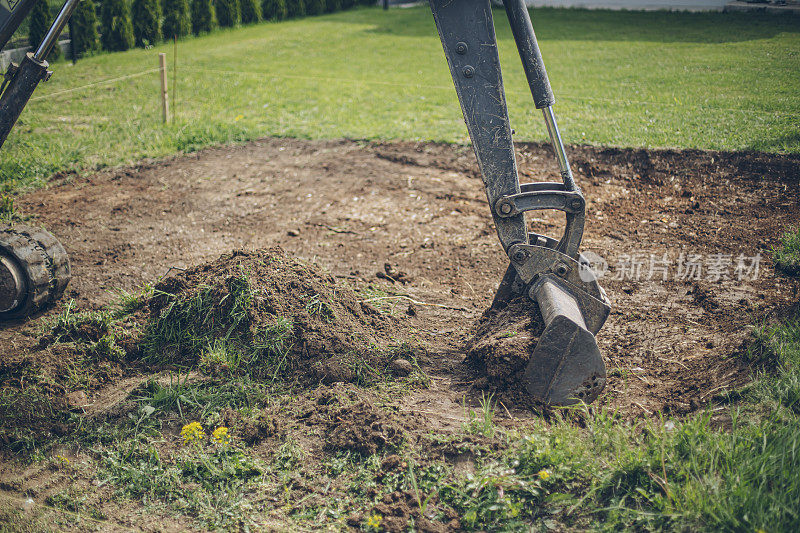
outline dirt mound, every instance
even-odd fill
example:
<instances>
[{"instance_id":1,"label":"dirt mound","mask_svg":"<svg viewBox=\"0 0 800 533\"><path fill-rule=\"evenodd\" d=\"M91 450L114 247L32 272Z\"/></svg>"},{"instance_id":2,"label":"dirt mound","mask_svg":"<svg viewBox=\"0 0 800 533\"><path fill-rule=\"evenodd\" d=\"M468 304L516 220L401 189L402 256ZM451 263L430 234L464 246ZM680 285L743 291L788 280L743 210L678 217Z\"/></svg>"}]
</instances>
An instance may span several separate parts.
<instances>
[{"instance_id":1,"label":"dirt mound","mask_svg":"<svg viewBox=\"0 0 800 533\"><path fill-rule=\"evenodd\" d=\"M292 378L304 383L333 382L366 383L374 382L391 373L392 363L401 356L413 360L416 351L403 340L408 334L397 318L380 312L347 286L315 265L301 262L289 256L279 247L250 252L236 251L163 280L155 286L147 306L149 313L140 345L145 361L197 365L209 374L243 370L261 378Z\"/></svg>"},{"instance_id":2,"label":"dirt mound","mask_svg":"<svg viewBox=\"0 0 800 533\"><path fill-rule=\"evenodd\" d=\"M475 334L466 344L467 362L481 377L474 383L477 388L501 391L522 389L520 381L526 366L543 330L543 322L537 305L528 298L520 297L511 301L504 307L498 310L487 310L482 317Z\"/></svg>"}]
</instances>

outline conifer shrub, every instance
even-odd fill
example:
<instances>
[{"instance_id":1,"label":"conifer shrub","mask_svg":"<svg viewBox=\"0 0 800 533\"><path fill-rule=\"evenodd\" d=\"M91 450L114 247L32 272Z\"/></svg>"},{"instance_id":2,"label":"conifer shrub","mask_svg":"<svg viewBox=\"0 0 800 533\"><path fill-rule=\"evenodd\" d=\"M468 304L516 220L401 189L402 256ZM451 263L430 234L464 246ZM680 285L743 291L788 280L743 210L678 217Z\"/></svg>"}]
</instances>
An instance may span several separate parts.
<instances>
[{"instance_id":1,"label":"conifer shrub","mask_svg":"<svg viewBox=\"0 0 800 533\"><path fill-rule=\"evenodd\" d=\"M216 26L215 7L210 0L193 0L191 8L192 32L197 35L211 31Z\"/></svg>"},{"instance_id":2,"label":"conifer shrub","mask_svg":"<svg viewBox=\"0 0 800 533\"><path fill-rule=\"evenodd\" d=\"M185 37L191 33L192 29L192 22L189 4L189 0L163 0L163 14L164 16L162 28L162 33L165 39L169 39Z\"/></svg>"},{"instance_id":3,"label":"conifer shrub","mask_svg":"<svg viewBox=\"0 0 800 533\"><path fill-rule=\"evenodd\" d=\"M319 15L325 12L326 4L326 0L307 0L306 5L306 14L310 16Z\"/></svg>"},{"instance_id":4,"label":"conifer shrub","mask_svg":"<svg viewBox=\"0 0 800 533\"><path fill-rule=\"evenodd\" d=\"M287 18L295 18L302 17L306 15L306 11L305 0L286 0L287 10Z\"/></svg>"},{"instance_id":5,"label":"conifer shrub","mask_svg":"<svg viewBox=\"0 0 800 533\"><path fill-rule=\"evenodd\" d=\"M260 21L262 17L262 12L260 0L241 0L241 20L242 24L252 24Z\"/></svg>"},{"instance_id":6,"label":"conifer shrub","mask_svg":"<svg viewBox=\"0 0 800 533\"><path fill-rule=\"evenodd\" d=\"M162 17L160 0L133 0L132 7L132 18L134 39L136 46L142 46L153 45L161 40L161 19Z\"/></svg>"},{"instance_id":7,"label":"conifer shrub","mask_svg":"<svg viewBox=\"0 0 800 533\"><path fill-rule=\"evenodd\" d=\"M110 51L122 51L130 49L134 46L134 37L131 16L130 6L126 0L104 0L101 7L101 43L104 49Z\"/></svg>"},{"instance_id":8,"label":"conifer shrub","mask_svg":"<svg viewBox=\"0 0 800 533\"><path fill-rule=\"evenodd\" d=\"M217 19L220 27L234 27L240 22L240 7L239 0L215 0L215 7Z\"/></svg>"},{"instance_id":9,"label":"conifer shrub","mask_svg":"<svg viewBox=\"0 0 800 533\"><path fill-rule=\"evenodd\" d=\"M286 0L262 0L262 16L264 20L275 21L280 21L286 19L288 16L288 12Z\"/></svg>"},{"instance_id":10,"label":"conifer shrub","mask_svg":"<svg viewBox=\"0 0 800 533\"><path fill-rule=\"evenodd\" d=\"M98 29L98 21L96 13L96 6L93 0L81 0L72 16L71 23L71 44L76 57L84 57L96 51L100 50L100 45Z\"/></svg>"}]
</instances>

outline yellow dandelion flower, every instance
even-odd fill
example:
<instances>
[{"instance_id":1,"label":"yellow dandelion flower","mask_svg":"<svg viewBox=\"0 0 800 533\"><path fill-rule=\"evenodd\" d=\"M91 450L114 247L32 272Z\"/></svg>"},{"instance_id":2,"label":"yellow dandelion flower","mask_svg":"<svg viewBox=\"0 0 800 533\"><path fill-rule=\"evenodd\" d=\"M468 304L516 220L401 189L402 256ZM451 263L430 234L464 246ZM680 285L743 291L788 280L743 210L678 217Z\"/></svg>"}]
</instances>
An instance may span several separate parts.
<instances>
[{"instance_id":1,"label":"yellow dandelion flower","mask_svg":"<svg viewBox=\"0 0 800 533\"><path fill-rule=\"evenodd\" d=\"M380 525L382 521L382 517L380 514L374 513L376 514L371 515L367 521L367 527L375 529L379 528Z\"/></svg>"},{"instance_id":2,"label":"yellow dandelion flower","mask_svg":"<svg viewBox=\"0 0 800 533\"><path fill-rule=\"evenodd\" d=\"M213 440L219 444L229 444L229 437L228 433L229 431L227 427L222 426L217 428L217 429L213 431L212 436Z\"/></svg>"},{"instance_id":3,"label":"yellow dandelion flower","mask_svg":"<svg viewBox=\"0 0 800 533\"><path fill-rule=\"evenodd\" d=\"M62 466L68 466L71 464L70 463L69 459L59 454L54 457L55 460Z\"/></svg>"},{"instance_id":4,"label":"yellow dandelion flower","mask_svg":"<svg viewBox=\"0 0 800 533\"><path fill-rule=\"evenodd\" d=\"M757 530L756 529L756 533L767 533L765 529L761 528Z\"/></svg>"},{"instance_id":5,"label":"yellow dandelion flower","mask_svg":"<svg viewBox=\"0 0 800 533\"><path fill-rule=\"evenodd\" d=\"M196 442L200 442L206 435L200 423L195 421L185 425L183 427L180 434L183 439L185 444L188 444Z\"/></svg>"},{"instance_id":6,"label":"yellow dandelion flower","mask_svg":"<svg viewBox=\"0 0 800 533\"><path fill-rule=\"evenodd\" d=\"M551 475L552 474L548 471L549 470L543 469L536 473L540 480L544 481L548 479Z\"/></svg>"},{"instance_id":7,"label":"yellow dandelion flower","mask_svg":"<svg viewBox=\"0 0 800 533\"><path fill-rule=\"evenodd\" d=\"M235 122L237 122L244 118L244 115L242 114L238 114L234 119Z\"/></svg>"}]
</instances>

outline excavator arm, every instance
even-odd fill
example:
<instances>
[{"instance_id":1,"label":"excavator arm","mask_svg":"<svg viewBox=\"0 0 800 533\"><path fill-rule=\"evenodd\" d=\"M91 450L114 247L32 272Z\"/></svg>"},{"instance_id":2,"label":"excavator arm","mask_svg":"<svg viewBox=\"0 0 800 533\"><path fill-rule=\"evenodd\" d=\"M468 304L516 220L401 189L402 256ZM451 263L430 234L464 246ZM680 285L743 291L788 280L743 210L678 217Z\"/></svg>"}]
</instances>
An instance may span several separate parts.
<instances>
[{"instance_id":1,"label":"excavator arm","mask_svg":"<svg viewBox=\"0 0 800 533\"><path fill-rule=\"evenodd\" d=\"M35 4L36 0L0 0L0 51L5 46L21 23Z\"/></svg>"},{"instance_id":2,"label":"excavator arm","mask_svg":"<svg viewBox=\"0 0 800 533\"><path fill-rule=\"evenodd\" d=\"M0 148L3 144L39 83L48 80L51 74L46 58L53 48L77 5L80 0L67 0L63 6L42 41L34 52L28 52L19 65L11 64L4 76L0 90ZM36 0L0 0L0 49L5 45L32 7Z\"/></svg>"},{"instance_id":3,"label":"excavator arm","mask_svg":"<svg viewBox=\"0 0 800 533\"><path fill-rule=\"evenodd\" d=\"M562 182L520 184L505 97L490 0L430 0L430 4L483 179L487 197L499 238L510 263L493 302L493 307L501 307L516 294L524 294L537 304L546 327L527 364L524 377L526 387L533 396L546 404L565 405L581 401L592 402L605 386L605 367L594 336L608 317L610 304L585 258L579 254L585 219L585 200L572 175L552 108L555 101L524 0L505 0L504 4L535 105L543 114L559 165ZM544 209L560 210L566 214L565 232L559 240L527 231L525 212Z\"/></svg>"}]
</instances>

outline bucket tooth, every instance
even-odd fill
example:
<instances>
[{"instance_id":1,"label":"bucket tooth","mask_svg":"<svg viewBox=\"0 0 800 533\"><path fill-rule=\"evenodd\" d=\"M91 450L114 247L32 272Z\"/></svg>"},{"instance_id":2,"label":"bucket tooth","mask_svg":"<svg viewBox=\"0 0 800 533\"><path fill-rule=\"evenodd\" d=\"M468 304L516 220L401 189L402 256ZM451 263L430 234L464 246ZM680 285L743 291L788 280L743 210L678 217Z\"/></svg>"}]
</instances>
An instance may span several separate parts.
<instances>
[{"instance_id":1,"label":"bucket tooth","mask_svg":"<svg viewBox=\"0 0 800 533\"><path fill-rule=\"evenodd\" d=\"M538 400L548 405L568 405L580 402L590 403L600 394L606 383L606 370L595 337L587 328L578 304L574 297L554 278L546 277L531 288L529 294L538 304L545 322L545 329L525 369L524 382L529 393Z\"/></svg>"}]
</instances>

